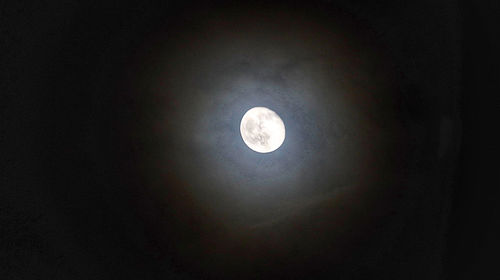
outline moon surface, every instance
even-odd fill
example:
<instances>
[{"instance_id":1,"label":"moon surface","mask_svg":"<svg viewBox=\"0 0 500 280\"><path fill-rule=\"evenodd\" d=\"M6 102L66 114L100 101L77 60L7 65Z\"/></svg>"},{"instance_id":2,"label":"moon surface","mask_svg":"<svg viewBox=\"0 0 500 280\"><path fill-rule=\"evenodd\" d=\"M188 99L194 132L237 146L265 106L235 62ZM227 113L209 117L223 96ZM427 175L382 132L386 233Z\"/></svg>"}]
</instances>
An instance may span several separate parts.
<instances>
[{"instance_id":1,"label":"moon surface","mask_svg":"<svg viewBox=\"0 0 500 280\"><path fill-rule=\"evenodd\" d=\"M243 115L240 126L241 137L247 146L254 151L261 153L269 153L274 151L280 147L284 141L285 137L285 126L282 120L277 113L265 107L254 107L249 110Z\"/></svg>"}]
</instances>

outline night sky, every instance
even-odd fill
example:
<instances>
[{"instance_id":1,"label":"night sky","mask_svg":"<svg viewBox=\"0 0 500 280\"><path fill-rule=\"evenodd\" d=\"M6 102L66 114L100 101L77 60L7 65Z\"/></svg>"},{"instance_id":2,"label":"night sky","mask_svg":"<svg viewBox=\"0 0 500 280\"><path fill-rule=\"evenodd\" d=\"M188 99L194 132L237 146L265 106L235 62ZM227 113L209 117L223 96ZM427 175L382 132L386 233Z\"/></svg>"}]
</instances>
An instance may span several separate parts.
<instances>
[{"instance_id":1,"label":"night sky","mask_svg":"<svg viewBox=\"0 0 500 280\"><path fill-rule=\"evenodd\" d=\"M465 23L475 15L487 25L491 14L485 7L473 9L457 1L393 1L362 4L355 1L147 1L140 4L63 1L41 1L29 6L14 3L4 10L1 36L7 47L2 64L2 132L3 150L0 226L0 279L465 279L490 275L494 236L491 232L495 211L492 192L478 189L477 145L475 96L487 76L477 75L478 63L470 58L474 43L492 35L485 29L479 34ZM239 124L244 112L257 105L273 109L286 125L286 138L281 148L264 155L250 150L240 137Z\"/></svg>"}]
</instances>

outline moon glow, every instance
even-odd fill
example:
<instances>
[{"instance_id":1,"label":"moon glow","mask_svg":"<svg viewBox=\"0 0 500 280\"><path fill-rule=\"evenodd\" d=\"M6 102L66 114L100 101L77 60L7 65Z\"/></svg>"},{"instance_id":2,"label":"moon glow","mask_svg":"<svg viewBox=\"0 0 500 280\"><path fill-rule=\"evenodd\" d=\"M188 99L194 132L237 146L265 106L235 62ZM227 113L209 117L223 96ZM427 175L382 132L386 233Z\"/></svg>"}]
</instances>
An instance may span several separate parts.
<instances>
[{"instance_id":1,"label":"moon glow","mask_svg":"<svg viewBox=\"0 0 500 280\"><path fill-rule=\"evenodd\" d=\"M261 153L269 153L279 148L285 140L285 126L282 120L277 113L265 107L254 107L246 112L242 118L240 126L241 137L247 146L254 151Z\"/></svg>"}]
</instances>

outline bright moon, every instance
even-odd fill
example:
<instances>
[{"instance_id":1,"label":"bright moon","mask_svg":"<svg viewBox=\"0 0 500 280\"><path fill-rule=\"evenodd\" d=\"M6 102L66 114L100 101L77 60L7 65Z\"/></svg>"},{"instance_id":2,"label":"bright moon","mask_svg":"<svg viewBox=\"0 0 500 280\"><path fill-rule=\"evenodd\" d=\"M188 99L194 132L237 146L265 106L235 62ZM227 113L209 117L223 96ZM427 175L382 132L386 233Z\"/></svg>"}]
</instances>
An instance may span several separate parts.
<instances>
[{"instance_id":1,"label":"bright moon","mask_svg":"<svg viewBox=\"0 0 500 280\"><path fill-rule=\"evenodd\" d=\"M285 140L285 127L283 122L279 116L273 111L265 107L254 107L246 112L242 118L240 128L241 135L243 140L248 147L253 150L260 153L269 153L279 148Z\"/></svg>"}]
</instances>

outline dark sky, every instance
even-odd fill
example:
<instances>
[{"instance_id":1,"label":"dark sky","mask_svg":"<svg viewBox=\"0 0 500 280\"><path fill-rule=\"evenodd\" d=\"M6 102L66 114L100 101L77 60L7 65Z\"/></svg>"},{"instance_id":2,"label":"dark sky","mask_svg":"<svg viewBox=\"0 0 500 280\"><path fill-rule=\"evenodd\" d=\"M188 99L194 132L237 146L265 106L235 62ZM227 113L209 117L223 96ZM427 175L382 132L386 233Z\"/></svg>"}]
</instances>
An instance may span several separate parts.
<instances>
[{"instance_id":1,"label":"dark sky","mask_svg":"<svg viewBox=\"0 0 500 280\"><path fill-rule=\"evenodd\" d=\"M474 187L474 135L474 98L469 94L482 77L474 73L480 67L470 59L471 40L491 36L486 30L482 36L463 23L480 13L454 1L392 1L367 5L352 1L258 1L232 3L224 1L147 1L141 4L117 3L113 4L46 1L27 6L12 4L6 9L1 36L8 50L3 53L2 114L2 140L6 142L0 198L0 274L10 279L201 279L265 278L408 279L461 279L489 269L484 243L467 243L484 238L467 227L489 229L492 220L472 218L495 210L480 201L483 194ZM238 125L245 111L256 106L267 106L281 115L287 130L285 142L277 151L263 155L250 150L241 139Z\"/></svg>"}]
</instances>

